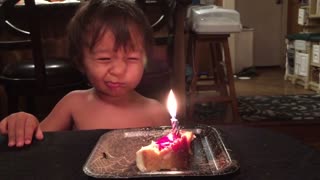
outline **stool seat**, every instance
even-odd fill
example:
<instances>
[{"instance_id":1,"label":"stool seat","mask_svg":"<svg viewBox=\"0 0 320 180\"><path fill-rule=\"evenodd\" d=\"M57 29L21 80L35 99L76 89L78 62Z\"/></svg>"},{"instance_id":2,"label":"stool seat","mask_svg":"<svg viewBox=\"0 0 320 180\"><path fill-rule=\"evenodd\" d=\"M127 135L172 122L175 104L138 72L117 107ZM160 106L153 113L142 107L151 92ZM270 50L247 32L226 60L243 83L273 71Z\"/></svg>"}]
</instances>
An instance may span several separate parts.
<instances>
[{"instance_id":1,"label":"stool seat","mask_svg":"<svg viewBox=\"0 0 320 180\"><path fill-rule=\"evenodd\" d=\"M187 17L191 30L198 33L207 34L228 34L238 32L240 32L242 28L242 25L240 21L240 13L235 10L231 9L227 9L214 5L207 5L201 6L195 5L197 6L189 6Z\"/></svg>"},{"instance_id":2,"label":"stool seat","mask_svg":"<svg viewBox=\"0 0 320 180\"><path fill-rule=\"evenodd\" d=\"M234 121L238 121L239 117L237 99L235 91L231 61L229 49L228 40L229 34L201 34L191 31L189 35L188 55L189 59L191 65L192 64L193 75L189 89L189 100L188 115L189 119L194 119L194 108L196 104L200 104L212 102L215 103L229 103L232 109L233 119ZM205 43L210 45L211 58L211 62L212 75L207 78L199 78L199 64L200 63L199 54L200 49L199 47L199 43ZM201 91L211 91L211 93L201 97Z\"/></svg>"}]
</instances>

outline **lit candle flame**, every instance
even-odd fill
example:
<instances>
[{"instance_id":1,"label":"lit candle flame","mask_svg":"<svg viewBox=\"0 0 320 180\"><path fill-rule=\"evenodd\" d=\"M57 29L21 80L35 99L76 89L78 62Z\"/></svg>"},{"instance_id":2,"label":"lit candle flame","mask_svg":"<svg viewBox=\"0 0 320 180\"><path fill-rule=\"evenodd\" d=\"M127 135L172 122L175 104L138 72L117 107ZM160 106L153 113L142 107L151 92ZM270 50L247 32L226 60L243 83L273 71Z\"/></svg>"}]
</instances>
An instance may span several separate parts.
<instances>
[{"instance_id":1,"label":"lit candle flame","mask_svg":"<svg viewBox=\"0 0 320 180\"><path fill-rule=\"evenodd\" d=\"M174 94L172 90L171 89L168 96L167 105L167 106L169 113L171 116L172 133L176 135L179 135L179 129L180 129L178 120L176 118L177 106L177 102L175 98Z\"/></svg>"},{"instance_id":2,"label":"lit candle flame","mask_svg":"<svg viewBox=\"0 0 320 180\"><path fill-rule=\"evenodd\" d=\"M168 96L167 105L167 107L170 114L172 118L175 118L176 116L177 107L177 103L173 92L171 89Z\"/></svg>"}]
</instances>

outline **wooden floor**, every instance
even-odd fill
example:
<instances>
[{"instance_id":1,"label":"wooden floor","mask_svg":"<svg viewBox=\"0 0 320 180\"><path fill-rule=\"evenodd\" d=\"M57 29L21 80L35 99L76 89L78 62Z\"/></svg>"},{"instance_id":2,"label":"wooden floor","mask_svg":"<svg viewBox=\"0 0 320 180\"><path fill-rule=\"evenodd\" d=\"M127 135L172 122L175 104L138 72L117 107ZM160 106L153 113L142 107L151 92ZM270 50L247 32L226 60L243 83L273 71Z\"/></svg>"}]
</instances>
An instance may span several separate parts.
<instances>
[{"instance_id":1,"label":"wooden floor","mask_svg":"<svg viewBox=\"0 0 320 180\"><path fill-rule=\"evenodd\" d=\"M284 69L279 67L272 67L270 68L257 68L257 76L252 78L248 80L235 80L235 85L237 96L243 96L266 95L282 95L305 94L316 94L314 91L308 90L299 85L295 85L288 81L284 80ZM249 126L266 128L271 129L275 131L289 135L299 139L305 143L320 150L320 119L319 122L287 122L255 123L243 123Z\"/></svg>"},{"instance_id":2,"label":"wooden floor","mask_svg":"<svg viewBox=\"0 0 320 180\"><path fill-rule=\"evenodd\" d=\"M289 81L285 81L284 79L284 75L285 73L283 68L277 67L268 67L264 68L256 68L257 76L247 80L240 80L236 79L235 81L235 85L237 96L243 96L266 95L282 95L303 94L315 94L315 92L313 91L304 89L302 86L293 84Z\"/></svg>"},{"instance_id":3,"label":"wooden floor","mask_svg":"<svg viewBox=\"0 0 320 180\"><path fill-rule=\"evenodd\" d=\"M235 124L248 126L253 127L261 128L265 128L291 136L300 140L304 143L313 147L320 150L320 121L291 121L283 122L285 121L278 122L274 121L262 122L250 122L242 121L241 117L239 122L233 122L232 112L230 106L225 114L220 117L220 115L217 119L203 120L197 120L193 118L186 118L185 122L187 125L202 124L214 125L217 124ZM273 95L283 95L306 94L316 94L314 91L308 90L299 85L295 85L288 81L284 80L284 69L279 67L270 67L266 68L256 68L256 74L258 74L250 79L243 80L235 79L235 87L237 96L247 96L266 95L264 96ZM202 94L205 96L211 93L207 92ZM193 119L190 122L189 119Z\"/></svg>"}]
</instances>

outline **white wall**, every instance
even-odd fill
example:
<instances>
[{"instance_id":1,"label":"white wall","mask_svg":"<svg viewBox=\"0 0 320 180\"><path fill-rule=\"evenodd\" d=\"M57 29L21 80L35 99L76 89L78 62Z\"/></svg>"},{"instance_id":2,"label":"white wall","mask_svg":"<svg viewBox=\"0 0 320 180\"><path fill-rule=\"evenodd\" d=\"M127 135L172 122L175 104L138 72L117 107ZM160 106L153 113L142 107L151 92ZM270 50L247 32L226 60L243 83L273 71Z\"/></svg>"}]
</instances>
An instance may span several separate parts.
<instances>
[{"instance_id":1,"label":"white wall","mask_svg":"<svg viewBox=\"0 0 320 180\"><path fill-rule=\"evenodd\" d=\"M232 33L229 39L230 56L231 56L233 71L235 72L235 44L235 35L233 34ZM235 9L235 0L223 0L223 8L230 9Z\"/></svg>"},{"instance_id":2,"label":"white wall","mask_svg":"<svg viewBox=\"0 0 320 180\"><path fill-rule=\"evenodd\" d=\"M249 67L253 66L253 46L254 30L250 29L251 30L245 30L239 33L232 33L229 39L229 43L230 53L233 71L233 73L237 73L243 69ZM230 9L235 9L235 0L223 0L223 8Z\"/></svg>"}]
</instances>

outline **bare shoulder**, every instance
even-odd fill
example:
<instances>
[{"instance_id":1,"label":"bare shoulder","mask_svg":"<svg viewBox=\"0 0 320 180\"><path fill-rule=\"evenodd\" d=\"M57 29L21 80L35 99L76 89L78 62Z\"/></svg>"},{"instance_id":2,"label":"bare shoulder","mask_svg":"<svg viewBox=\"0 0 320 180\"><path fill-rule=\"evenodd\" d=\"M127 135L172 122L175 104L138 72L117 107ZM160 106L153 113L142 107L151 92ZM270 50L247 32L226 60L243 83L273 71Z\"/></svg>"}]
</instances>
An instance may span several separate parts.
<instances>
[{"instance_id":1,"label":"bare shoulder","mask_svg":"<svg viewBox=\"0 0 320 180\"><path fill-rule=\"evenodd\" d=\"M81 100L85 98L87 98L87 95L88 97L91 91L91 89L87 90L76 90L72 91L65 95L63 99L70 100Z\"/></svg>"},{"instance_id":2,"label":"bare shoulder","mask_svg":"<svg viewBox=\"0 0 320 180\"><path fill-rule=\"evenodd\" d=\"M155 99L145 98L145 102L147 107L146 109L148 109L148 113L152 115L153 123L156 126L170 125L170 120L169 122L170 116L166 108L163 104L156 100Z\"/></svg>"},{"instance_id":3,"label":"bare shoulder","mask_svg":"<svg viewBox=\"0 0 320 180\"><path fill-rule=\"evenodd\" d=\"M71 107L76 105L80 103L84 103L84 101L86 101L90 95L90 90L76 90L72 91L67 94L60 100L58 104L60 104L64 106L71 106Z\"/></svg>"},{"instance_id":4,"label":"bare shoulder","mask_svg":"<svg viewBox=\"0 0 320 180\"><path fill-rule=\"evenodd\" d=\"M50 131L67 130L71 129L73 116L78 111L75 109L79 109L79 106L83 105L85 100L89 95L90 94L90 90L77 90L68 93L58 102L49 114L41 123L41 128L46 131Z\"/></svg>"},{"instance_id":5,"label":"bare shoulder","mask_svg":"<svg viewBox=\"0 0 320 180\"><path fill-rule=\"evenodd\" d=\"M72 108L69 110L73 112L73 113L79 109L83 109L83 105L86 105L89 101L93 99L92 89L87 89L89 90L75 90L70 92L63 97L57 105L59 105L59 104L65 108Z\"/></svg>"}]
</instances>

